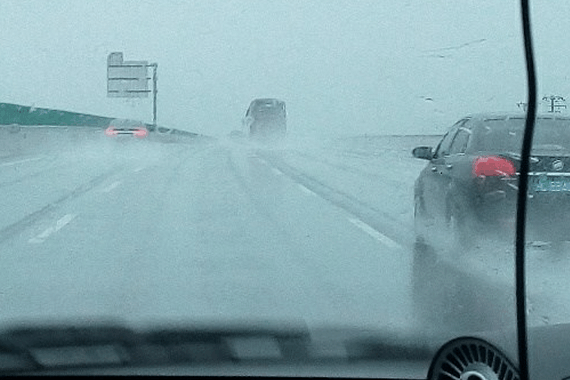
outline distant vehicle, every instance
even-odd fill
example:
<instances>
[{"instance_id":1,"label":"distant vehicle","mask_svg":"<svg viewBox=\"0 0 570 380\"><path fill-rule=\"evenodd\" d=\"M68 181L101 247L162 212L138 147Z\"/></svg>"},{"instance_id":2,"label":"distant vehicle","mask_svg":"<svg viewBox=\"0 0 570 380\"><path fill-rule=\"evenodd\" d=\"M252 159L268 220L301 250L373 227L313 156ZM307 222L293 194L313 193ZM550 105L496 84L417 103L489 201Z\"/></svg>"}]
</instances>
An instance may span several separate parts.
<instances>
[{"instance_id":1,"label":"distant vehicle","mask_svg":"<svg viewBox=\"0 0 570 380\"><path fill-rule=\"evenodd\" d=\"M105 131L105 135L112 137L128 136L133 137L140 138L144 138L148 136L149 130L143 122L134 120L124 119L115 119L111 121L109 126Z\"/></svg>"},{"instance_id":2,"label":"distant vehicle","mask_svg":"<svg viewBox=\"0 0 570 380\"><path fill-rule=\"evenodd\" d=\"M281 100L272 98L254 99L247 110L243 122L244 128L249 134L250 138L261 139L276 139L284 137L287 131L286 122L286 109L285 102Z\"/></svg>"},{"instance_id":3,"label":"distant vehicle","mask_svg":"<svg viewBox=\"0 0 570 380\"><path fill-rule=\"evenodd\" d=\"M525 124L525 114L480 114L466 117L457 122L443 138L435 150L426 146L418 147L413 150L414 157L430 161L416 180L414 192L414 215L417 239L422 241L442 233L444 237L453 237L455 243L465 246L490 237L512 239L514 235L520 161L520 152ZM539 115L536 119L536 128L531 156L529 177L527 237L531 240L559 244L570 239L570 117Z\"/></svg>"}]
</instances>

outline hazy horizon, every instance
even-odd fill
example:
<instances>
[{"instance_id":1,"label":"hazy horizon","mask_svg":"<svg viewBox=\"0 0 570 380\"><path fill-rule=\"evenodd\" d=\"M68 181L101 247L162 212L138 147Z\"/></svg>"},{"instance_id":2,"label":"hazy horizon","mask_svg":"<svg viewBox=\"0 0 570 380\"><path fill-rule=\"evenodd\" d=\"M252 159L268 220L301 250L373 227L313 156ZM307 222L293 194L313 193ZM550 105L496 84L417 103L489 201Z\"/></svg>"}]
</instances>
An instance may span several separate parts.
<instances>
[{"instance_id":1,"label":"hazy horizon","mask_svg":"<svg viewBox=\"0 0 570 380\"><path fill-rule=\"evenodd\" d=\"M59 1L17 0L0 3L0 20L4 26L4 42L0 47L1 63L5 73L0 80L1 101L11 103L152 122L152 97L140 99L107 98L106 93L106 61L108 53L122 51L126 60L145 60L158 63L158 124L208 135L225 135L241 126L241 119L251 99L262 97L276 97L287 101L290 132L300 135L400 134L404 129L411 134L441 133L464 114L492 111L518 111L517 102L526 102L526 82L518 1L448 2L325 1L160 1ZM557 56L559 40L570 26L561 22L553 28L550 19L570 5L560 0L555 8L551 2L533 5L534 35L541 95L566 95L569 70Z\"/></svg>"}]
</instances>

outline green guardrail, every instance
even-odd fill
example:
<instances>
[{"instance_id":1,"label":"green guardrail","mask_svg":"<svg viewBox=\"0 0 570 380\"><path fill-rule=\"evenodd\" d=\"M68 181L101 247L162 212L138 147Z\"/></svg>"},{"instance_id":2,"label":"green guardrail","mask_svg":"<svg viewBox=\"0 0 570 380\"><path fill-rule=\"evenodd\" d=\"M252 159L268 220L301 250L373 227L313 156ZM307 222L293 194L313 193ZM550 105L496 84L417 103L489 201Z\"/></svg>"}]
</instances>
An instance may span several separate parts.
<instances>
[{"instance_id":1,"label":"green guardrail","mask_svg":"<svg viewBox=\"0 0 570 380\"><path fill-rule=\"evenodd\" d=\"M0 103L0 125L9 125L34 126L38 125L61 126L80 126L105 128L109 126L111 122L114 118L59 110L40 108L8 103ZM158 132L171 134L176 136L193 137L206 137L192 132L166 128L161 126L155 128L152 124L144 123L149 130L154 133L157 128Z\"/></svg>"},{"instance_id":2,"label":"green guardrail","mask_svg":"<svg viewBox=\"0 0 570 380\"><path fill-rule=\"evenodd\" d=\"M7 103L0 103L0 125L8 125L12 124L25 125L41 125L64 126L80 126L107 127L113 118L106 117L59 110L40 108Z\"/></svg>"}]
</instances>

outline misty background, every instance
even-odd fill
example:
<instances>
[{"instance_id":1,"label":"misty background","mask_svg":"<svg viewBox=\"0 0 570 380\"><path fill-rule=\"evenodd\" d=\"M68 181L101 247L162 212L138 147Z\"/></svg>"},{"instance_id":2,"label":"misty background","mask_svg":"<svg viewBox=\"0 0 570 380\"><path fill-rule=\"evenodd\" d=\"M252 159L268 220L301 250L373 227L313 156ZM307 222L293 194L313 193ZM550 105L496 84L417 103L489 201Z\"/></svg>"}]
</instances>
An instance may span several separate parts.
<instances>
[{"instance_id":1,"label":"misty background","mask_svg":"<svg viewBox=\"0 0 570 380\"><path fill-rule=\"evenodd\" d=\"M3 41L0 45L0 101L152 122L152 95L145 99L106 98L106 62L109 52L123 52L125 61L144 60L158 64L158 124L208 135L225 135L241 126L241 119L251 100L260 97L276 97L287 101L289 131L300 136L335 136L365 134L441 134L456 120L466 114L490 111L518 111L517 102L526 102L526 77L518 1L432 1L274 0L113 1L35 0L3 0L0 4L0 20ZM570 3L562 0L532 1L532 16L540 95L569 96L568 66L564 47L570 28L566 15L570 15Z\"/></svg>"}]
</instances>

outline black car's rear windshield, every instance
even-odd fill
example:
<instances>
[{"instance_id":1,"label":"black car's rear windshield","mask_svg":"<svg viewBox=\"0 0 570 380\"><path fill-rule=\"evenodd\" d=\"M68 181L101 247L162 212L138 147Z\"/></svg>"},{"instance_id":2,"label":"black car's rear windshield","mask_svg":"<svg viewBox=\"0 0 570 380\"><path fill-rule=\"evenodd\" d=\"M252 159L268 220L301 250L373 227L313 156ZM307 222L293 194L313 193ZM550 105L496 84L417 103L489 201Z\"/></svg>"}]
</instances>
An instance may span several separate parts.
<instances>
[{"instance_id":1,"label":"black car's rear windshield","mask_svg":"<svg viewBox=\"0 0 570 380\"><path fill-rule=\"evenodd\" d=\"M476 150L493 152L508 151L518 152L521 148L525 122L525 118L513 118L509 119L489 119L484 121L479 129L476 145ZM533 140L533 150L543 150L566 151L570 152L570 119L541 118L537 118Z\"/></svg>"},{"instance_id":2,"label":"black car's rear windshield","mask_svg":"<svg viewBox=\"0 0 570 380\"><path fill-rule=\"evenodd\" d=\"M284 113L285 109L285 106L283 102L275 100L265 100L261 101L258 101L253 104L251 108L253 115L269 114L273 114Z\"/></svg>"}]
</instances>

